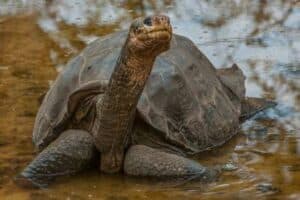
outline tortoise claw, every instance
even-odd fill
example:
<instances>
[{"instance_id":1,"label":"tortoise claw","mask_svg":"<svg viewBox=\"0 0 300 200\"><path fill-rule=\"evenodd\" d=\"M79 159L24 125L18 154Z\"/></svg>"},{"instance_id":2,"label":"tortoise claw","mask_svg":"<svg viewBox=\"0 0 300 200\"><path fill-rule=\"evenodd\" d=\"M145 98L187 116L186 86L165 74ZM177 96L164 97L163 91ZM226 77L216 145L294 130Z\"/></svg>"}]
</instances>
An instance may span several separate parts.
<instances>
[{"instance_id":1,"label":"tortoise claw","mask_svg":"<svg viewBox=\"0 0 300 200\"><path fill-rule=\"evenodd\" d=\"M48 185L48 183L44 182L45 183L39 182L37 182L32 179L31 179L22 173L14 177L14 179L13 179L15 183L16 184L21 187L26 188L33 188L31 189L38 188L46 188Z\"/></svg>"}]
</instances>

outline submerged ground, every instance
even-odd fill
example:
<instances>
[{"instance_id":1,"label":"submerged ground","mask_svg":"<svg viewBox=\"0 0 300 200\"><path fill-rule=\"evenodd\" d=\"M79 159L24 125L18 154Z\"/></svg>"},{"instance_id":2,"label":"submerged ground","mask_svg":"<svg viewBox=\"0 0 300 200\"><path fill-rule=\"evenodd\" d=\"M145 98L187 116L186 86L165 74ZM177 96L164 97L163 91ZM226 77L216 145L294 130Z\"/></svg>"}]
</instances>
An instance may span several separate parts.
<instances>
[{"instance_id":1,"label":"submerged ground","mask_svg":"<svg viewBox=\"0 0 300 200\"><path fill-rule=\"evenodd\" d=\"M12 0L0 0L0 199L123 199L248 199L254 197L258 199L300 199L300 6L299 1L291 0L282 1L276 0L252 0L246 1L232 0L220 1L216 0L208 1L191 0L187 1L155 0L132 1L110 0L97 1L93 0L44 1ZM128 27L133 18L159 12L170 16L175 32L189 37L208 57L217 68L227 67L236 62L243 70L247 77L247 95L252 96L261 96L276 100L279 104L276 108L260 114L243 125L241 131L234 139L224 146L211 152L204 153L194 158L207 165L222 164L233 164L237 169L224 173L218 182L206 185L198 183L173 183L129 178L120 175L108 176L99 173L95 170L61 180L46 190L33 190L19 189L11 180L35 155L31 140L32 128L40 97L48 88L70 57L75 56L79 51L96 38Z\"/></svg>"}]
</instances>

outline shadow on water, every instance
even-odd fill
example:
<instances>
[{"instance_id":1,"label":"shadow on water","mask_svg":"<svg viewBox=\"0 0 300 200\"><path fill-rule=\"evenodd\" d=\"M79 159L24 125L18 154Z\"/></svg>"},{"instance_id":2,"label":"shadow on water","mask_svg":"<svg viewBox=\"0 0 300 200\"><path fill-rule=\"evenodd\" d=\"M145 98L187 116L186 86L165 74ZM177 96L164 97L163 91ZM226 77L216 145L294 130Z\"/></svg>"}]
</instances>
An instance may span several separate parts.
<instances>
[{"instance_id":1,"label":"shadow on water","mask_svg":"<svg viewBox=\"0 0 300 200\"><path fill-rule=\"evenodd\" d=\"M188 1L154 0L133 1L105 0L100 1L88 0L79 1L37 0L2 0L0 4L0 171L0 199L7 199L164 199L248 199L253 196L263 199L285 198L300 199L300 27L300 2L293 0L281 1L254 0L240 1L233 0L221 1L216 0L208 1L192 0ZM195 157L199 162L209 165L227 164L228 169L216 183L205 185L193 182L174 187L171 183L165 183L149 180L143 180L120 176L106 176L93 171L60 180L47 190L24 190L17 187L12 183L12 177L26 165L34 156L34 150L31 141L31 133L35 115L39 105L38 99L49 87L66 62L92 41L104 35L127 28L133 18L155 13L164 13L170 16L175 32L189 37L208 57L217 68L228 67L237 62L247 77L247 96L262 96L276 100L279 104L276 108L263 112L243 124L241 131L234 139L222 147Z\"/></svg>"}]
</instances>

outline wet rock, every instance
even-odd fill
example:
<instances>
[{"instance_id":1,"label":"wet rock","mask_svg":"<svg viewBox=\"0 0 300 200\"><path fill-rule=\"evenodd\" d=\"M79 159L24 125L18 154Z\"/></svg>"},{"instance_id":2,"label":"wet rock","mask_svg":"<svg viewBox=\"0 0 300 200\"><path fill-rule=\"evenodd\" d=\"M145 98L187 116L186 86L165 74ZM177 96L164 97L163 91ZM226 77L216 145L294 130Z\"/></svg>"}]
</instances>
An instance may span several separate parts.
<instances>
[{"instance_id":1,"label":"wet rock","mask_svg":"<svg viewBox=\"0 0 300 200\"><path fill-rule=\"evenodd\" d=\"M270 183L259 183L256 187L257 190L264 193L269 192L278 192L279 190L279 189L275 187Z\"/></svg>"},{"instance_id":2,"label":"wet rock","mask_svg":"<svg viewBox=\"0 0 300 200\"><path fill-rule=\"evenodd\" d=\"M223 164L222 169L224 171L234 171L238 169L238 166L232 163L228 163L224 165Z\"/></svg>"}]
</instances>

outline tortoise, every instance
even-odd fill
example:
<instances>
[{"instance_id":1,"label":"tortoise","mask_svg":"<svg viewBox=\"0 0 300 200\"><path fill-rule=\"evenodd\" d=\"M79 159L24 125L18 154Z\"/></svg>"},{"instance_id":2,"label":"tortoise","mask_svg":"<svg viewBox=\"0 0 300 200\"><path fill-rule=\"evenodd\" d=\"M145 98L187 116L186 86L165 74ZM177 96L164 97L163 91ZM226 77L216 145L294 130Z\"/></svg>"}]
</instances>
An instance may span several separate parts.
<instances>
[{"instance_id":1,"label":"tortoise","mask_svg":"<svg viewBox=\"0 0 300 200\"><path fill-rule=\"evenodd\" d=\"M37 156L15 179L16 183L24 186L45 187L54 179L59 176L76 173L92 166L98 166L103 173L112 173L123 172L128 175L137 176L166 178L171 177L192 177L201 180L212 180L219 174L211 167L206 167L195 161L191 160L188 156L217 147L223 144L237 133L241 123L260 111L275 105L272 101L261 98L250 98L245 96L245 76L235 63L231 68L217 69L213 66L205 55L187 38L173 33L169 18L163 15L155 15L144 18L138 18L131 25L129 29L108 35L93 42L84 49L78 56L70 60L66 67L59 75L45 96L36 117L33 133L33 144L41 151Z\"/></svg>"}]
</instances>

